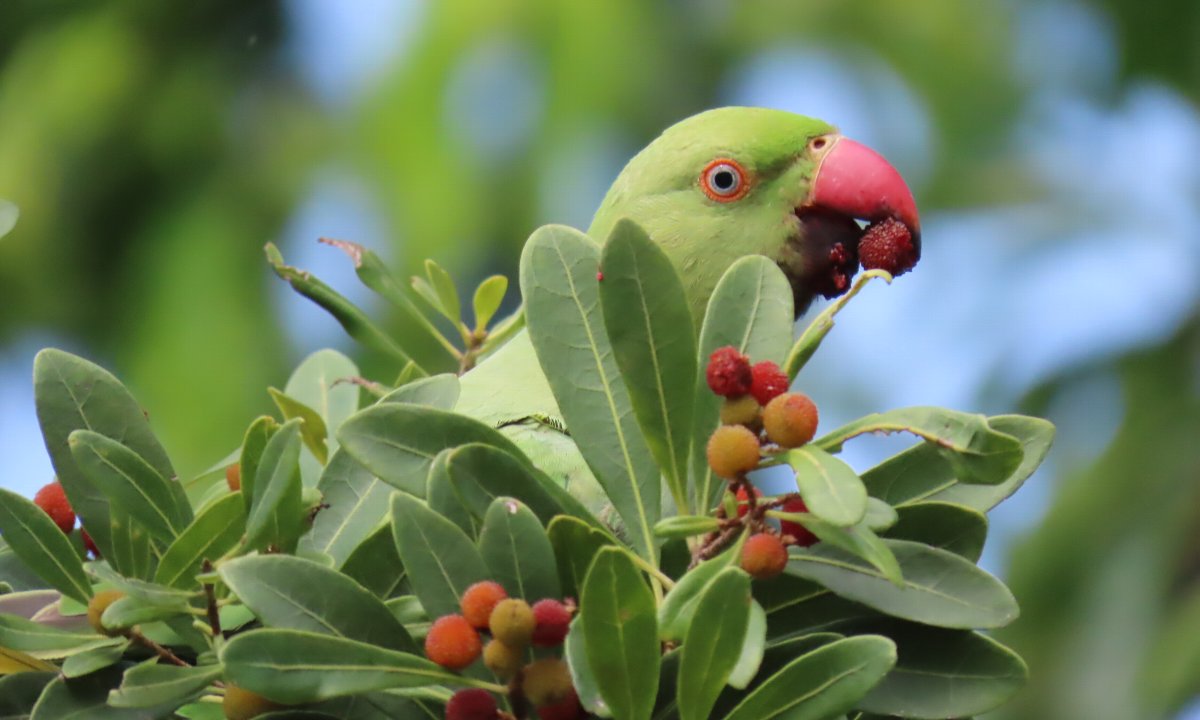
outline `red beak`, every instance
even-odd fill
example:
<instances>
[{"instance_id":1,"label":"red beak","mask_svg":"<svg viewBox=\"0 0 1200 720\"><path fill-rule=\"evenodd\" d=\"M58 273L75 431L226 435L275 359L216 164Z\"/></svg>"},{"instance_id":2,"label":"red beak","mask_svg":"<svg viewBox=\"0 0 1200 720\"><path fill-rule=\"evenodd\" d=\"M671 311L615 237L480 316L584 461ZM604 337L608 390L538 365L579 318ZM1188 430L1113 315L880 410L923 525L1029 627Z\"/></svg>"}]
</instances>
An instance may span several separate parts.
<instances>
[{"instance_id":1,"label":"red beak","mask_svg":"<svg viewBox=\"0 0 1200 720\"><path fill-rule=\"evenodd\" d=\"M812 183L807 205L831 211L860 220L875 222L893 218L904 224L911 234L913 245L919 255L920 224L915 202L911 192L897 170L879 154L862 144L838 135L828 136L831 144L820 161Z\"/></svg>"}]
</instances>

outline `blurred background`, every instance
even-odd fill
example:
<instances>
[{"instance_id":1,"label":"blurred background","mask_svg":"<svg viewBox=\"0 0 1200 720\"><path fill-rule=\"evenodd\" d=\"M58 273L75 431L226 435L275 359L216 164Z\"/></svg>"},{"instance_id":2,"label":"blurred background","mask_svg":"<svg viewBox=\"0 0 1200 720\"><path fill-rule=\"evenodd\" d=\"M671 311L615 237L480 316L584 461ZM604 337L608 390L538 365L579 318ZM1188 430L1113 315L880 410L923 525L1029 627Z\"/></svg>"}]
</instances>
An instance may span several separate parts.
<instances>
[{"instance_id":1,"label":"blurred background","mask_svg":"<svg viewBox=\"0 0 1200 720\"><path fill-rule=\"evenodd\" d=\"M552 221L583 227L624 161L669 123L705 108L728 104L766 105L821 117L888 156L908 179L921 206L926 240L921 266L889 287L871 287L842 314L838 327L798 383L821 405L825 429L867 412L911 404L1046 415L1060 430L1047 464L994 517L984 566L1008 579L1022 603L1022 619L1003 635L1031 665L1032 684L1002 717L1106 720L1200 717L1200 419L1200 4L1192 0L911 1L639 0L396 0L164 3L7 0L0 4L0 196L20 206L20 222L0 243L0 482L30 495L53 476L37 427L30 379L34 352L48 344L86 355L116 372L140 399L183 474L199 472L230 452L252 416L272 409L266 385L283 386L291 366L310 351L331 345L354 355L370 375L389 380L397 369L348 342L338 325L270 274L261 247L275 241L290 263L314 271L384 321L387 311L360 287L344 254L315 242L325 235L365 243L407 274L432 256L468 288L493 271L514 275L520 245L535 226ZM858 440L849 457L861 469L904 446L901 440Z\"/></svg>"}]
</instances>

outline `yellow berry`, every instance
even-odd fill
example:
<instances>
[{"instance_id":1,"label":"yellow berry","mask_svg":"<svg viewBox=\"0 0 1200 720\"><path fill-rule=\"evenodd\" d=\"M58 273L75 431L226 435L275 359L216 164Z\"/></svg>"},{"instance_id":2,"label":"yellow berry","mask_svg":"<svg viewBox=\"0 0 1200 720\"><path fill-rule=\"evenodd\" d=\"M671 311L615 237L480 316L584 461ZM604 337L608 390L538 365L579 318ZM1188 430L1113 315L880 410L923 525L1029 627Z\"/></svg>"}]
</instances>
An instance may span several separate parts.
<instances>
[{"instance_id":1,"label":"yellow berry","mask_svg":"<svg viewBox=\"0 0 1200 720\"><path fill-rule=\"evenodd\" d=\"M106 609L119 599L126 597L122 591L110 589L96 593L89 601L87 607L87 616L90 624L96 632L109 636L121 635L119 630L106 628L102 623L101 618Z\"/></svg>"},{"instance_id":2,"label":"yellow berry","mask_svg":"<svg viewBox=\"0 0 1200 720\"><path fill-rule=\"evenodd\" d=\"M249 720L263 714L281 709L283 707L255 693L227 684L222 705L227 720Z\"/></svg>"},{"instance_id":3,"label":"yellow berry","mask_svg":"<svg viewBox=\"0 0 1200 720\"><path fill-rule=\"evenodd\" d=\"M728 398L723 401L720 410L720 422L724 425L741 425L754 430L761 425L761 408L753 395L747 394L732 398Z\"/></svg>"},{"instance_id":4,"label":"yellow berry","mask_svg":"<svg viewBox=\"0 0 1200 720\"><path fill-rule=\"evenodd\" d=\"M520 668L524 660L523 653L498 640L493 639L484 647L483 654L484 663L495 676L504 681L511 679Z\"/></svg>"},{"instance_id":5,"label":"yellow berry","mask_svg":"<svg viewBox=\"0 0 1200 720\"><path fill-rule=\"evenodd\" d=\"M712 434L707 444L706 452L708 462L714 473L720 477L732 480L756 467L760 457L760 444L756 435L748 429L739 425L722 425Z\"/></svg>"},{"instance_id":6,"label":"yellow berry","mask_svg":"<svg viewBox=\"0 0 1200 720\"><path fill-rule=\"evenodd\" d=\"M557 658L548 658L533 662L524 668L521 684L522 693L535 706L553 705L568 698L573 688L569 668L566 662Z\"/></svg>"},{"instance_id":7,"label":"yellow berry","mask_svg":"<svg viewBox=\"0 0 1200 720\"><path fill-rule=\"evenodd\" d=\"M528 603L521 599L507 598L496 604L489 618L489 628L493 637L516 650L523 650L529 646L536 624L534 613Z\"/></svg>"}]
</instances>

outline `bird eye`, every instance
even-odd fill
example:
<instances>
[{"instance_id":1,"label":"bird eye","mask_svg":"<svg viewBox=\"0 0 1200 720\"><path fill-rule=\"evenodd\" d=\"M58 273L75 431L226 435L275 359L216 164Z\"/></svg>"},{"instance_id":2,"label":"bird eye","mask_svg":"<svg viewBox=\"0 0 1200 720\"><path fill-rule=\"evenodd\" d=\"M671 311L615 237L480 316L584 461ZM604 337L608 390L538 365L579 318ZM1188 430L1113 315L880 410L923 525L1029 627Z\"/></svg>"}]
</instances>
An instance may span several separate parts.
<instances>
[{"instance_id":1,"label":"bird eye","mask_svg":"<svg viewBox=\"0 0 1200 720\"><path fill-rule=\"evenodd\" d=\"M736 161L729 159L717 159L708 164L701 174L700 179L701 188L710 199L720 202L730 202L741 198L748 190L749 185L746 171Z\"/></svg>"},{"instance_id":2,"label":"bird eye","mask_svg":"<svg viewBox=\"0 0 1200 720\"><path fill-rule=\"evenodd\" d=\"M828 143L828 138L824 136L819 136L810 140L810 146L813 151L819 151L825 148Z\"/></svg>"}]
</instances>

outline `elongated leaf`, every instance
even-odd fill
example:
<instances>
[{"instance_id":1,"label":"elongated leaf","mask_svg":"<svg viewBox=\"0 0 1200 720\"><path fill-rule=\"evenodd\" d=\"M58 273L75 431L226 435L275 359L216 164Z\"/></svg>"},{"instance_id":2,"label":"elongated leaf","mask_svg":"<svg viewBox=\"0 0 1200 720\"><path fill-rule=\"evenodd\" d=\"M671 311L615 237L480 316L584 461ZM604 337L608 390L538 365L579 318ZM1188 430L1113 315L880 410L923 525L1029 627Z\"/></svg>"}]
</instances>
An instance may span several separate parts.
<instances>
[{"instance_id":1,"label":"elongated leaf","mask_svg":"<svg viewBox=\"0 0 1200 720\"><path fill-rule=\"evenodd\" d=\"M751 600L749 619L744 640L737 659L728 679L728 686L739 689L745 689L757 674L764 656L766 643L767 623L767 617L764 609L758 602Z\"/></svg>"},{"instance_id":2,"label":"elongated leaf","mask_svg":"<svg viewBox=\"0 0 1200 720\"><path fill-rule=\"evenodd\" d=\"M32 720L152 720L169 717L175 706L173 703L145 708L118 708L107 705L108 693L119 685L122 675L119 668L109 668L74 679L57 678L47 686L34 709Z\"/></svg>"},{"instance_id":3,"label":"elongated leaf","mask_svg":"<svg viewBox=\"0 0 1200 720\"><path fill-rule=\"evenodd\" d=\"M959 481L974 484L997 485L1009 478L1018 468L1023 458L1022 443L1018 438L991 428L986 417L933 407L910 407L866 416L833 431L813 442L826 451L837 452L848 439L864 434L905 432L913 434L929 442L953 469Z\"/></svg>"},{"instance_id":4,"label":"elongated leaf","mask_svg":"<svg viewBox=\"0 0 1200 720\"><path fill-rule=\"evenodd\" d=\"M287 381L284 390L285 394L317 412L322 419L327 432L330 454L337 450L336 432L344 420L358 410L360 393L359 386L346 381L359 375L359 369L351 359L333 349L322 349L313 353L300 362Z\"/></svg>"},{"instance_id":5,"label":"elongated leaf","mask_svg":"<svg viewBox=\"0 0 1200 720\"><path fill-rule=\"evenodd\" d=\"M559 578L564 594L568 596L577 596L583 585L588 571L596 554L603 548L617 543L609 534L600 531L575 517L561 516L555 518L548 526L547 533L555 552Z\"/></svg>"},{"instance_id":6,"label":"elongated leaf","mask_svg":"<svg viewBox=\"0 0 1200 720\"><path fill-rule=\"evenodd\" d=\"M901 567L905 582L903 587L898 587L865 561L840 549L821 544L805 550L792 549L786 572L822 584L836 594L898 618L946 628L1000 628L1016 618L1018 611L1016 602L1008 588L996 578L955 554L918 543L900 540L885 540Z\"/></svg>"},{"instance_id":7,"label":"elongated leaf","mask_svg":"<svg viewBox=\"0 0 1200 720\"><path fill-rule=\"evenodd\" d=\"M530 338L559 407L581 453L626 526L632 546L644 557L654 559L657 553L652 527L659 518L661 502L659 470L634 418L628 391L619 373L601 316L597 275L601 251L590 238L576 230L560 226L544 226L533 233L525 245L521 260L521 286Z\"/></svg>"},{"instance_id":8,"label":"elongated leaf","mask_svg":"<svg viewBox=\"0 0 1200 720\"><path fill-rule=\"evenodd\" d=\"M474 539L478 539L482 524L482 518L476 515L467 508L459 492L451 480L447 468L447 462L450 455L455 450L444 450L435 457L430 469L424 494L425 500L430 509L454 523Z\"/></svg>"},{"instance_id":9,"label":"elongated leaf","mask_svg":"<svg viewBox=\"0 0 1200 720\"><path fill-rule=\"evenodd\" d=\"M279 424L272 416L260 416L250 424L244 437L239 459L242 499L248 512L254 499L255 483L263 453L269 440L278 432Z\"/></svg>"},{"instance_id":10,"label":"elongated leaf","mask_svg":"<svg viewBox=\"0 0 1200 720\"><path fill-rule=\"evenodd\" d=\"M108 499L78 468L68 446L68 437L74 430L85 429L95 431L128 447L144 459L164 478L174 478L175 473L165 452L153 434L143 410L129 392L113 375L91 362L57 349L46 349L37 354L34 364L35 400L39 424L56 473L73 508L104 557L110 557L113 552L110 538L111 528Z\"/></svg>"},{"instance_id":11,"label":"elongated leaf","mask_svg":"<svg viewBox=\"0 0 1200 720\"><path fill-rule=\"evenodd\" d=\"M312 561L283 555L270 555L238 558L224 563L219 571L226 584L266 626L322 633L410 652L417 648L413 640L376 596L342 574Z\"/></svg>"},{"instance_id":12,"label":"elongated leaf","mask_svg":"<svg viewBox=\"0 0 1200 720\"><path fill-rule=\"evenodd\" d=\"M816 351L835 324L834 318L867 283L876 278L881 278L890 284L893 277L884 270L874 269L863 272L858 276L849 290L836 300L828 305L806 328L789 351L786 362L781 363L782 368L789 378L794 380L799 372Z\"/></svg>"},{"instance_id":13,"label":"elongated leaf","mask_svg":"<svg viewBox=\"0 0 1200 720\"><path fill-rule=\"evenodd\" d=\"M878 532L886 530L896 524L898 517L897 510L884 501L874 497L867 497L867 511L865 521L868 527L873 531Z\"/></svg>"},{"instance_id":14,"label":"elongated leaf","mask_svg":"<svg viewBox=\"0 0 1200 720\"><path fill-rule=\"evenodd\" d=\"M522 458L520 451L498 431L472 418L436 409L405 403L388 402L376 405L361 411L347 420L339 431L339 438L345 451L379 478L404 491L417 496L422 495L432 459L442 450L474 442L489 444Z\"/></svg>"},{"instance_id":15,"label":"elongated leaf","mask_svg":"<svg viewBox=\"0 0 1200 720\"><path fill-rule=\"evenodd\" d=\"M18 220L20 214L18 206L7 200L0 199L0 238L2 238L10 232L15 226Z\"/></svg>"},{"instance_id":16,"label":"elongated leaf","mask_svg":"<svg viewBox=\"0 0 1200 720\"><path fill-rule=\"evenodd\" d=\"M528 507L515 498L497 498L488 509L479 541L481 553L493 579L501 584L511 597L522 598L531 603L544 598L560 598L561 594L555 566L554 551L542 525Z\"/></svg>"},{"instance_id":17,"label":"elongated leaf","mask_svg":"<svg viewBox=\"0 0 1200 720\"><path fill-rule=\"evenodd\" d=\"M357 547L352 551L340 568L340 572L361 585L382 599L391 598L400 591L406 578L406 571L399 557L390 523L385 522L380 525Z\"/></svg>"},{"instance_id":18,"label":"elongated leaf","mask_svg":"<svg viewBox=\"0 0 1200 720\"><path fill-rule=\"evenodd\" d=\"M486 329L495 313L499 309L508 286L508 279L501 275L493 275L482 281L475 291L473 298L473 307L476 332Z\"/></svg>"},{"instance_id":19,"label":"elongated leaf","mask_svg":"<svg viewBox=\"0 0 1200 720\"><path fill-rule=\"evenodd\" d=\"M400 402L429 407L441 410L452 410L457 403L461 390L459 378L453 374L440 374L406 383L382 397L379 403L393 403Z\"/></svg>"},{"instance_id":20,"label":"elongated leaf","mask_svg":"<svg viewBox=\"0 0 1200 720\"><path fill-rule=\"evenodd\" d=\"M589 712L600 717L611 718L613 713L601 695L595 678L588 663L583 636L582 623L575 619L571 624L564 645L564 657L569 663L573 684L582 706Z\"/></svg>"},{"instance_id":21,"label":"elongated leaf","mask_svg":"<svg viewBox=\"0 0 1200 720\"><path fill-rule=\"evenodd\" d=\"M977 632L940 630L912 624L892 621L870 629L885 634L897 644L899 656L896 665L858 705L860 709L885 715L925 718L965 717L995 709L1012 697L1025 683L1028 672L1025 664L1017 654L998 642Z\"/></svg>"},{"instance_id":22,"label":"elongated leaf","mask_svg":"<svg viewBox=\"0 0 1200 720\"><path fill-rule=\"evenodd\" d=\"M195 578L195 574L200 571L204 560L215 561L236 546L245 529L245 518L241 493L231 493L204 508L194 520L167 549L159 563L154 579L157 584L186 589L198 587L199 583Z\"/></svg>"},{"instance_id":23,"label":"elongated leaf","mask_svg":"<svg viewBox=\"0 0 1200 720\"><path fill-rule=\"evenodd\" d=\"M356 461L343 449L338 449L332 456L322 472L317 488L328 506L318 513L311 529L301 541L301 548L328 554L340 566L379 524L388 513L388 499L394 488L378 479L367 469Z\"/></svg>"},{"instance_id":24,"label":"elongated leaf","mask_svg":"<svg viewBox=\"0 0 1200 720\"><path fill-rule=\"evenodd\" d=\"M902 572L892 552L868 526L866 519L854 526L845 528L832 525L811 514L780 514L781 519L799 522L822 541L840 548L870 563L889 580L898 586L903 584Z\"/></svg>"},{"instance_id":25,"label":"elongated leaf","mask_svg":"<svg viewBox=\"0 0 1200 720\"><path fill-rule=\"evenodd\" d=\"M445 314L448 320L457 324L461 319L461 304L455 284L447 271L431 259L426 259L425 264L426 275L429 281L430 286L435 294L438 306Z\"/></svg>"},{"instance_id":26,"label":"elongated leaf","mask_svg":"<svg viewBox=\"0 0 1200 720\"><path fill-rule=\"evenodd\" d=\"M117 573L103 561L93 561L86 564L87 571L101 581L109 584L127 595L141 600L148 604L164 607L175 607L188 604L191 599L199 596L199 592L169 587L139 579L126 577Z\"/></svg>"},{"instance_id":27,"label":"elongated leaf","mask_svg":"<svg viewBox=\"0 0 1200 720\"><path fill-rule=\"evenodd\" d=\"M677 684L678 706L681 720L702 720L706 719L738 661L749 624L751 603L749 575L737 568L727 566L706 587L699 600L681 650Z\"/></svg>"},{"instance_id":28,"label":"elongated leaf","mask_svg":"<svg viewBox=\"0 0 1200 720\"><path fill-rule=\"evenodd\" d=\"M177 482L163 477L147 462L135 452L118 442L89 430L76 430L69 436L68 443L76 463L85 476L109 498L112 503L119 505L148 530L153 537L166 544L172 542L192 520L191 508Z\"/></svg>"},{"instance_id":29,"label":"elongated leaf","mask_svg":"<svg viewBox=\"0 0 1200 720\"><path fill-rule=\"evenodd\" d=\"M920 542L958 554L973 562L977 562L982 553L988 529L988 518L981 512L965 506L940 501L912 503L901 507L898 514L898 522L886 533L888 537Z\"/></svg>"},{"instance_id":30,"label":"elongated leaf","mask_svg":"<svg viewBox=\"0 0 1200 720\"><path fill-rule=\"evenodd\" d=\"M766 720L777 717L785 717L789 720L822 720L850 710L888 671L896 663L896 647L889 639L879 636L865 635L836 641L800 656L756 687L726 716L724 720Z\"/></svg>"},{"instance_id":31,"label":"elongated leaf","mask_svg":"<svg viewBox=\"0 0 1200 720\"><path fill-rule=\"evenodd\" d=\"M687 506L686 487L697 374L695 321L690 312L682 283L671 261L642 228L628 218L617 221L605 244L600 260L605 279L598 285L605 326L619 370L642 433L680 509Z\"/></svg>"},{"instance_id":32,"label":"elongated leaf","mask_svg":"<svg viewBox=\"0 0 1200 720\"><path fill-rule=\"evenodd\" d=\"M107 628L127 628L146 623L168 620L188 614L188 608L186 602L181 602L174 606L148 603L136 597L123 597L114 602L106 608L101 618L102 624Z\"/></svg>"},{"instance_id":33,"label":"elongated leaf","mask_svg":"<svg viewBox=\"0 0 1200 720\"><path fill-rule=\"evenodd\" d=\"M479 552L466 534L451 522L433 512L419 500L402 493L392 495L391 505L392 525L397 550L410 579L413 590L430 616L434 618L458 612L461 595L471 584L488 578L488 570Z\"/></svg>"},{"instance_id":34,"label":"elongated leaf","mask_svg":"<svg viewBox=\"0 0 1200 720\"><path fill-rule=\"evenodd\" d=\"M657 621L659 636L662 641L682 641L691 625L698 603L706 588L721 571L735 564L740 555L742 542L740 541L734 546L716 557L701 563L686 573L667 594L658 610Z\"/></svg>"},{"instance_id":35,"label":"elongated leaf","mask_svg":"<svg viewBox=\"0 0 1200 720\"><path fill-rule=\"evenodd\" d=\"M302 490L299 467L300 445L299 420L292 420L282 426L268 441L255 475L253 495L246 524L245 547L263 549L272 546L285 552L294 549L302 531Z\"/></svg>"},{"instance_id":36,"label":"elongated leaf","mask_svg":"<svg viewBox=\"0 0 1200 720\"><path fill-rule=\"evenodd\" d=\"M223 669L220 665L185 667L157 664L156 658L126 670L119 688L109 693L108 704L113 707L134 708L143 708L166 704L181 705L196 697L215 680L221 677Z\"/></svg>"},{"instance_id":37,"label":"elongated leaf","mask_svg":"<svg viewBox=\"0 0 1200 720\"><path fill-rule=\"evenodd\" d=\"M729 267L718 283L708 304L699 338L698 351L698 370L695 396L691 459L692 489L694 493L692 512L705 511L714 501L725 483L715 483L705 457L707 439L719 424L720 399L707 386L703 371L712 352L721 347L732 346L755 362L770 361L782 363L788 351L794 318L794 305L790 284L777 265L765 257L755 255L742 258Z\"/></svg>"},{"instance_id":38,"label":"elongated leaf","mask_svg":"<svg viewBox=\"0 0 1200 720\"><path fill-rule=\"evenodd\" d=\"M71 598L86 603L93 593L80 560L69 540L44 511L32 502L13 492L0 488L0 531L9 547L25 565L49 585Z\"/></svg>"},{"instance_id":39,"label":"elongated leaf","mask_svg":"<svg viewBox=\"0 0 1200 720\"><path fill-rule=\"evenodd\" d=\"M581 592L579 621L582 625L587 662L593 672L600 693L616 717L629 720L648 720L653 709L659 677L660 651L657 636L654 596L633 561L619 548L604 548L598 552L587 575Z\"/></svg>"},{"instance_id":40,"label":"elongated leaf","mask_svg":"<svg viewBox=\"0 0 1200 720\"><path fill-rule=\"evenodd\" d=\"M130 644L129 640L122 638L117 638L66 658L61 667L61 674L65 677L71 679L83 677L113 666L121 662Z\"/></svg>"},{"instance_id":41,"label":"elongated leaf","mask_svg":"<svg viewBox=\"0 0 1200 720\"><path fill-rule=\"evenodd\" d=\"M57 659L110 642L109 638L99 636L92 632L69 631L12 614L0 613L0 646L25 653L39 659Z\"/></svg>"},{"instance_id":42,"label":"elongated leaf","mask_svg":"<svg viewBox=\"0 0 1200 720\"><path fill-rule=\"evenodd\" d=\"M811 444L786 452L781 459L791 465L796 474L796 481L801 494L810 513L835 526L850 527L860 522L865 517L867 506L867 493L863 482L847 464Z\"/></svg>"},{"instance_id":43,"label":"elongated leaf","mask_svg":"<svg viewBox=\"0 0 1200 720\"><path fill-rule=\"evenodd\" d=\"M328 433L324 420L317 410L282 392L273 387L268 388L268 392L286 420L300 419L300 433L304 444L322 466L327 463L330 450L327 443Z\"/></svg>"},{"instance_id":44,"label":"elongated leaf","mask_svg":"<svg viewBox=\"0 0 1200 720\"><path fill-rule=\"evenodd\" d=\"M17 673L39 671L52 671L56 669L54 665L22 652L6 648L0 646L0 676Z\"/></svg>"},{"instance_id":45,"label":"elongated leaf","mask_svg":"<svg viewBox=\"0 0 1200 720\"><path fill-rule=\"evenodd\" d=\"M666 539L675 538L685 538L704 534L718 530L720 526L720 520L710 516L702 516L682 515L662 519L656 524L654 530L657 537Z\"/></svg>"},{"instance_id":46,"label":"elongated leaf","mask_svg":"<svg viewBox=\"0 0 1200 720\"><path fill-rule=\"evenodd\" d=\"M52 672L26 672L0 677L0 718L7 720L27 720L35 704L45 687L56 675Z\"/></svg>"},{"instance_id":47,"label":"elongated leaf","mask_svg":"<svg viewBox=\"0 0 1200 720\"><path fill-rule=\"evenodd\" d=\"M264 629L240 634L226 644L220 652L227 678L236 685L281 703L298 704L369 691L403 687L418 687L439 683L455 685L468 682L424 658L347 639L296 630Z\"/></svg>"},{"instance_id":48,"label":"elongated leaf","mask_svg":"<svg viewBox=\"0 0 1200 720\"><path fill-rule=\"evenodd\" d=\"M122 506L114 504L110 508L110 529L111 554L103 556L118 573L126 577L147 580L151 578L155 570L154 550L148 530L131 516Z\"/></svg>"}]
</instances>

